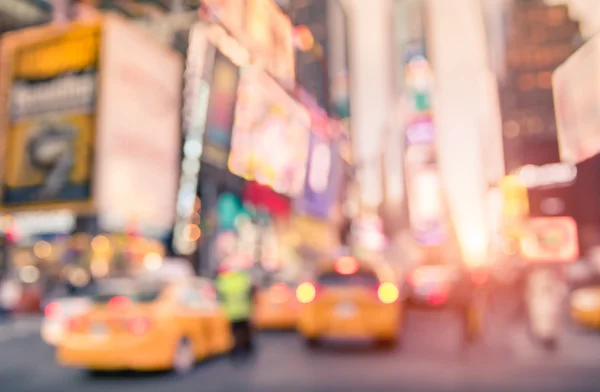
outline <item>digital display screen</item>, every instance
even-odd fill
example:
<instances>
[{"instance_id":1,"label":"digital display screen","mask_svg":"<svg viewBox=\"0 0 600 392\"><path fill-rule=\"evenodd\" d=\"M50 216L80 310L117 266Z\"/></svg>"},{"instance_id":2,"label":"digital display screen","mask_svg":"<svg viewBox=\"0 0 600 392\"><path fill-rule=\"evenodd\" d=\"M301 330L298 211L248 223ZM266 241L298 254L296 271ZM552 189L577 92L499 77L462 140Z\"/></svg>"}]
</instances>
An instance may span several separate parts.
<instances>
[{"instance_id":1,"label":"digital display screen","mask_svg":"<svg viewBox=\"0 0 600 392\"><path fill-rule=\"evenodd\" d=\"M274 191L289 196L296 197L303 191L305 179L310 135L310 117L308 111L294 100L272 79L262 72L255 69L247 69L241 74L229 163L229 168L231 172L248 180L255 180L259 183L271 187Z\"/></svg>"}]
</instances>

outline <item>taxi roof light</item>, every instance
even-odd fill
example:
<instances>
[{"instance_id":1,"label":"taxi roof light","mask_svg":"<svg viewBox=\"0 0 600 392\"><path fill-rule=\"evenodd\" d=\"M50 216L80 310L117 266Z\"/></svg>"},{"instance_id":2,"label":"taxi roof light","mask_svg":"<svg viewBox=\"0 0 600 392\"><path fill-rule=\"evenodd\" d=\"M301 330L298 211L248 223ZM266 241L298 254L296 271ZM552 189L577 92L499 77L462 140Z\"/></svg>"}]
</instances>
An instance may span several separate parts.
<instances>
[{"instance_id":1,"label":"taxi roof light","mask_svg":"<svg viewBox=\"0 0 600 392\"><path fill-rule=\"evenodd\" d=\"M350 275L356 273L359 269L359 265L356 259L349 257L342 257L336 261L335 266L335 271L340 274L345 275Z\"/></svg>"}]
</instances>

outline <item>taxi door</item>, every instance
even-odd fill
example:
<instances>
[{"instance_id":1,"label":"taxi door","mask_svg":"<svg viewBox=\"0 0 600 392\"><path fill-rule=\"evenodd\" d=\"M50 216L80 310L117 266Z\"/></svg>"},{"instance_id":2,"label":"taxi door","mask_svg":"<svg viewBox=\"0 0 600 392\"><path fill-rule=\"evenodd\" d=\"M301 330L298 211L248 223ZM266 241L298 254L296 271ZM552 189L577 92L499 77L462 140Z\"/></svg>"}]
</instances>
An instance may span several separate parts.
<instances>
[{"instance_id":1,"label":"taxi door","mask_svg":"<svg viewBox=\"0 0 600 392\"><path fill-rule=\"evenodd\" d=\"M198 309L202 316L204 321L205 333L209 350L211 354L218 354L223 353L229 350L232 344L231 331L231 327L228 319L226 315L223 311L217 299L216 289L209 279L196 279L193 284L194 290L198 293L200 300L198 304Z\"/></svg>"},{"instance_id":2,"label":"taxi door","mask_svg":"<svg viewBox=\"0 0 600 392\"><path fill-rule=\"evenodd\" d=\"M202 359L210 355L209 338L205 312L203 308L202 299L199 291L195 288L193 284L186 284L179 287L177 296L180 309L179 315L183 334L187 338L191 340L197 359Z\"/></svg>"}]
</instances>

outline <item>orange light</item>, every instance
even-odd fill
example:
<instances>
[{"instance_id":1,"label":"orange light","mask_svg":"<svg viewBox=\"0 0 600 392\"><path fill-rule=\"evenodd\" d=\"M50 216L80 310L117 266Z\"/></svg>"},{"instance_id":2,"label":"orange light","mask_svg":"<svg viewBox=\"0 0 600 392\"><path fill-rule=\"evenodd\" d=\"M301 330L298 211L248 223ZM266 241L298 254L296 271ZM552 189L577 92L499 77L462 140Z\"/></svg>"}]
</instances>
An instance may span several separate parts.
<instances>
[{"instance_id":1,"label":"orange light","mask_svg":"<svg viewBox=\"0 0 600 392\"><path fill-rule=\"evenodd\" d=\"M303 25L296 27L294 31L295 35L294 35L296 47L301 51L306 52L311 50L314 46L315 42L314 37L311 31L307 26Z\"/></svg>"},{"instance_id":2,"label":"orange light","mask_svg":"<svg viewBox=\"0 0 600 392\"><path fill-rule=\"evenodd\" d=\"M315 299L316 295L316 289L313 284L308 282L304 282L297 287L296 294L298 301L303 304L307 304L311 302Z\"/></svg>"},{"instance_id":3,"label":"orange light","mask_svg":"<svg viewBox=\"0 0 600 392\"><path fill-rule=\"evenodd\" d=\"M385 304L390 304L396 301L399 297L399 290L395 284L389 282L385 282L380 284L377 293L380 301Z\"/></svg>"},{"instance_id":4,"label":"orange light","mask_svg":"<svg viewBox=\"0 0 600 392\"><path fill-rule=\"evenodd\" d=\"M359 268L358 262L354 258L350 257L341 257L335 264L335 270L340 274L345 275L349 275L353 274L357 272Z\"/></svg>"},{"instance_id":5,"label":"orange light","mask_svg":"<svg viewBox=\"0 0 600 392\"><path fill-rule=\"evenodd\" d=\"M192 242L196 242L197 241L201 238L202 234L201 230L197 225L193 224L188 224L184 229L184 236L186 237L188 241Z\"/></svg>"}]
</instances>

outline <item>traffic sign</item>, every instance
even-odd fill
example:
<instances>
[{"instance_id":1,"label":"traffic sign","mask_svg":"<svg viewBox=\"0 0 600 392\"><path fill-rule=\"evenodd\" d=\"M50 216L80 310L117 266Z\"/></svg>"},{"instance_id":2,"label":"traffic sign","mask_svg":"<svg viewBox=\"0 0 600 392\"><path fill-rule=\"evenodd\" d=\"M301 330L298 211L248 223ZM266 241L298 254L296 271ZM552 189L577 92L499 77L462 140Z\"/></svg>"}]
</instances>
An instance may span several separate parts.
<instances>
[{"instance_id":1,"label":"traffic sign","mask_svg":"<svg viewBox=\"0 0 600 392\"><path fill-rule=\"evenodd\" d=\"M563 216L561 217L547 217L530 219L524 234L521 240L521 251L523 256L527 261L535 263L568 263L576 261L579 256L579 248L577 226L573 218Z\"/></svg>"}]
</instances>

